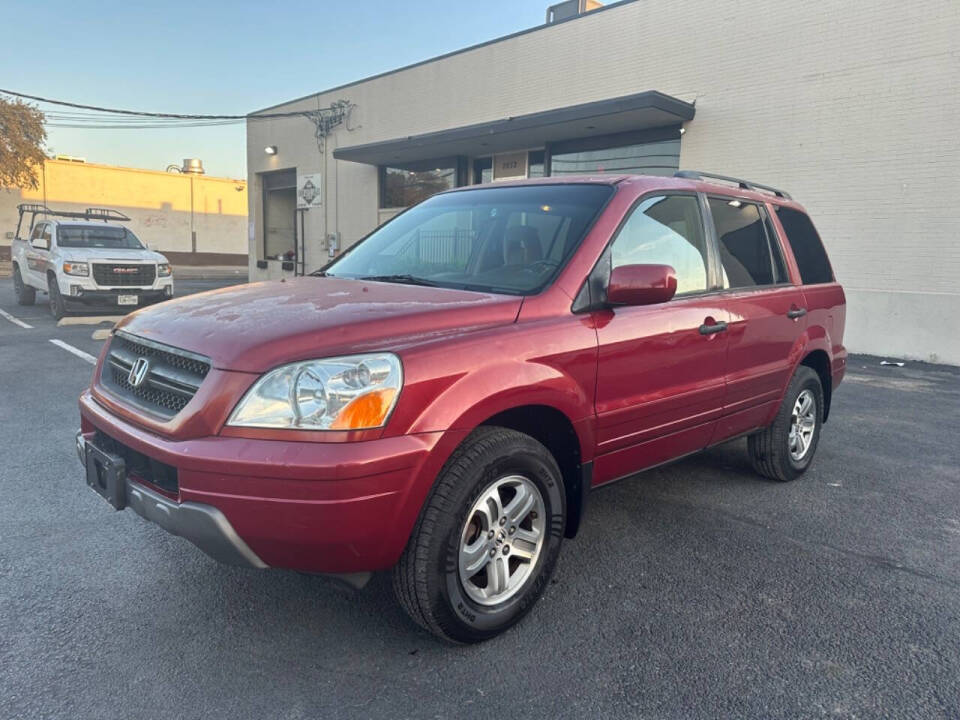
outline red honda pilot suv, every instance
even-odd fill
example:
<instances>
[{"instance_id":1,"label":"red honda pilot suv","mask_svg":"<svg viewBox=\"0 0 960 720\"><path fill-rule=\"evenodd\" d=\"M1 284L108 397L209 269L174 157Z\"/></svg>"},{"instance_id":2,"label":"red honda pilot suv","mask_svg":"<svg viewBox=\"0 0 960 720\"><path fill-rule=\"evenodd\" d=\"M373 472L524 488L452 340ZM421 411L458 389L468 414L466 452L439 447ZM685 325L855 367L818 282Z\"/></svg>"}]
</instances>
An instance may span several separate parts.
<instances>
[{"instance_id":1,"label":"red honda pilot suv","mask_svg":"<svg viewBox=\"0 0 960 720\"><path fill-rule=\"evenodd\" d=\"M360 587L374 571L392 568L396 597L415 622L444 639L468 643L490 638L518 621L541 595L555 568L562 541L576 534L592 489L742 435L757 472L774 480L793 481L809 467L845 365L845 298L816 231L803 208L778 189L724 177L684 171L675 177L621 176L555 178L466 188L438 194L395 217L313 276L236 286L178 299L130 314L118 324L99 359L91 386L80 397L81 429L76 439L88 484L117 509L129 508L225 563L337 575Z\"/></svg>"}]
</instances>

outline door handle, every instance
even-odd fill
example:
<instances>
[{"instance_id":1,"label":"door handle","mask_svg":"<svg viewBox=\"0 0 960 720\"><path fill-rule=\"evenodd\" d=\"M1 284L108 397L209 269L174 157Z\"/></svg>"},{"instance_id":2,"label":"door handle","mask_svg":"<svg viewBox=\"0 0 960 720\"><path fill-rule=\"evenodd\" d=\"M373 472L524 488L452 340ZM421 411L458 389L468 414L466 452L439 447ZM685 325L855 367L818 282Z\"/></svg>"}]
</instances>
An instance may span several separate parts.
<instances>
[{"instance_id":1,"label":"door handle","mask_svg":"<svg viewBox=\"0 0 960 720\"><path fill-rule=\"evenodd\" d=\"M787 317L791 319L797 319L806 315L808 310L805 308L798 308L794 307L786 312Z\"/></svg>"},{"instance_id":2,"label":"door handle","mask_svg":"<svg viewBox=\"0 0 960 720\"><path fill-rule=\"evenodd\" d=\"M704 323L699 328L700 335L709 335L726 331L727 329L727 323L722 321L710 324Z\"/></svg>"}]
</instances>

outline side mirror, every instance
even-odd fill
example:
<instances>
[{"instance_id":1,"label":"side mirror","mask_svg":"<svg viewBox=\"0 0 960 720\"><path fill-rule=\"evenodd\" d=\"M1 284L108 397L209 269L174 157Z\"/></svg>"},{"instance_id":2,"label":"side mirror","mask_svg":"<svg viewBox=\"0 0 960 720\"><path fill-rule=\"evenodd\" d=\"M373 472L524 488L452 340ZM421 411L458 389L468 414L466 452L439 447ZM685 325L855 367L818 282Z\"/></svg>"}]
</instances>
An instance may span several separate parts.
<instances>
[{"instance_id":1,"label":"side mirror","mask_svg":"<svg viewBox=\"0 0 960 720\"><path fill-rule=\"evenodd\" d=\"M655 264L623 265L615 268L611 271L607 289L607 303L611 305L632 306L656 304L667 302L675 295L677 288L676 272L672 266Z\"/></svg>"}]
</instances>

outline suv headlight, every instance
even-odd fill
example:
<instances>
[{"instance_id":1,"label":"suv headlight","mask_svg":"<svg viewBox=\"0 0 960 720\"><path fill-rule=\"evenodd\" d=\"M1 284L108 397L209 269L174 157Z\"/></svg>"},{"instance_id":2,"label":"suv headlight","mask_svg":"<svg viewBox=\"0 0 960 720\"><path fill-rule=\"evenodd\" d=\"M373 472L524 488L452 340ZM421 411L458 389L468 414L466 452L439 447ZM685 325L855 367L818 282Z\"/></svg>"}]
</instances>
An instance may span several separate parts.
<instances>
[{"instance_id":1,"label":"suv headlight","mask_svg":"<svg viewBox=\"0 0 960 720\"><path fill-rule=\"evenodd\" d=\"M77 276L89 276L89 267L87 262L63 262L63 271L65 274Z\"/></svg>"},{"instance_id":2,"label":"suv headlight","mask_svg":"<svg viewBox=\"0 0 960 720\"><path fill-rule=\"evenodd\" d=\"M227 422L229 426L320 430L355 430L382 427L391 413L402 386L402 367L398 357L390 353L377 353L304 361L283 366L269 372L259 379L238 404Z\"/></svg>"},{"instance_id":3,"label":"suv headlight","mask_svg":"<svg viewBox=\"0 0 960 720\"><path fill-rule=\"evenodd\" d=\"M158 269L158 277L166 277L171 276L172 272L170 264L166 263L161 263L157 265Z\"/></svg>"}]
</instances>

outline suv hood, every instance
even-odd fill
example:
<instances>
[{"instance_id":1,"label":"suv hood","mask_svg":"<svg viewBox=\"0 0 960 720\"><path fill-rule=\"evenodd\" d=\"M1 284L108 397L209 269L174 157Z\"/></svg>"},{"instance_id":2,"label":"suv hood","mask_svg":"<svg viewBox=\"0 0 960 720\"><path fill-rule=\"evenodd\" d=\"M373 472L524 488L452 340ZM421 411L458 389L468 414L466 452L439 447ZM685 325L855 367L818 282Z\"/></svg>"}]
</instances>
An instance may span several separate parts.
<instances>
[{"instance_id":1,"label":"suv hood","mask_svg":"<svg viewBox=\"0 0 960 720\"><path fill-rule=\"evenodd\" d=\"M287 362L375 350L389 350L446 332L514 323L522 303L522 297L331 277L303 277L290 280L265 282L235 286L175 299L129 315L116 326L120 330L209 357L218 369L260 373Z\"/></svg>"}]
</instances>

